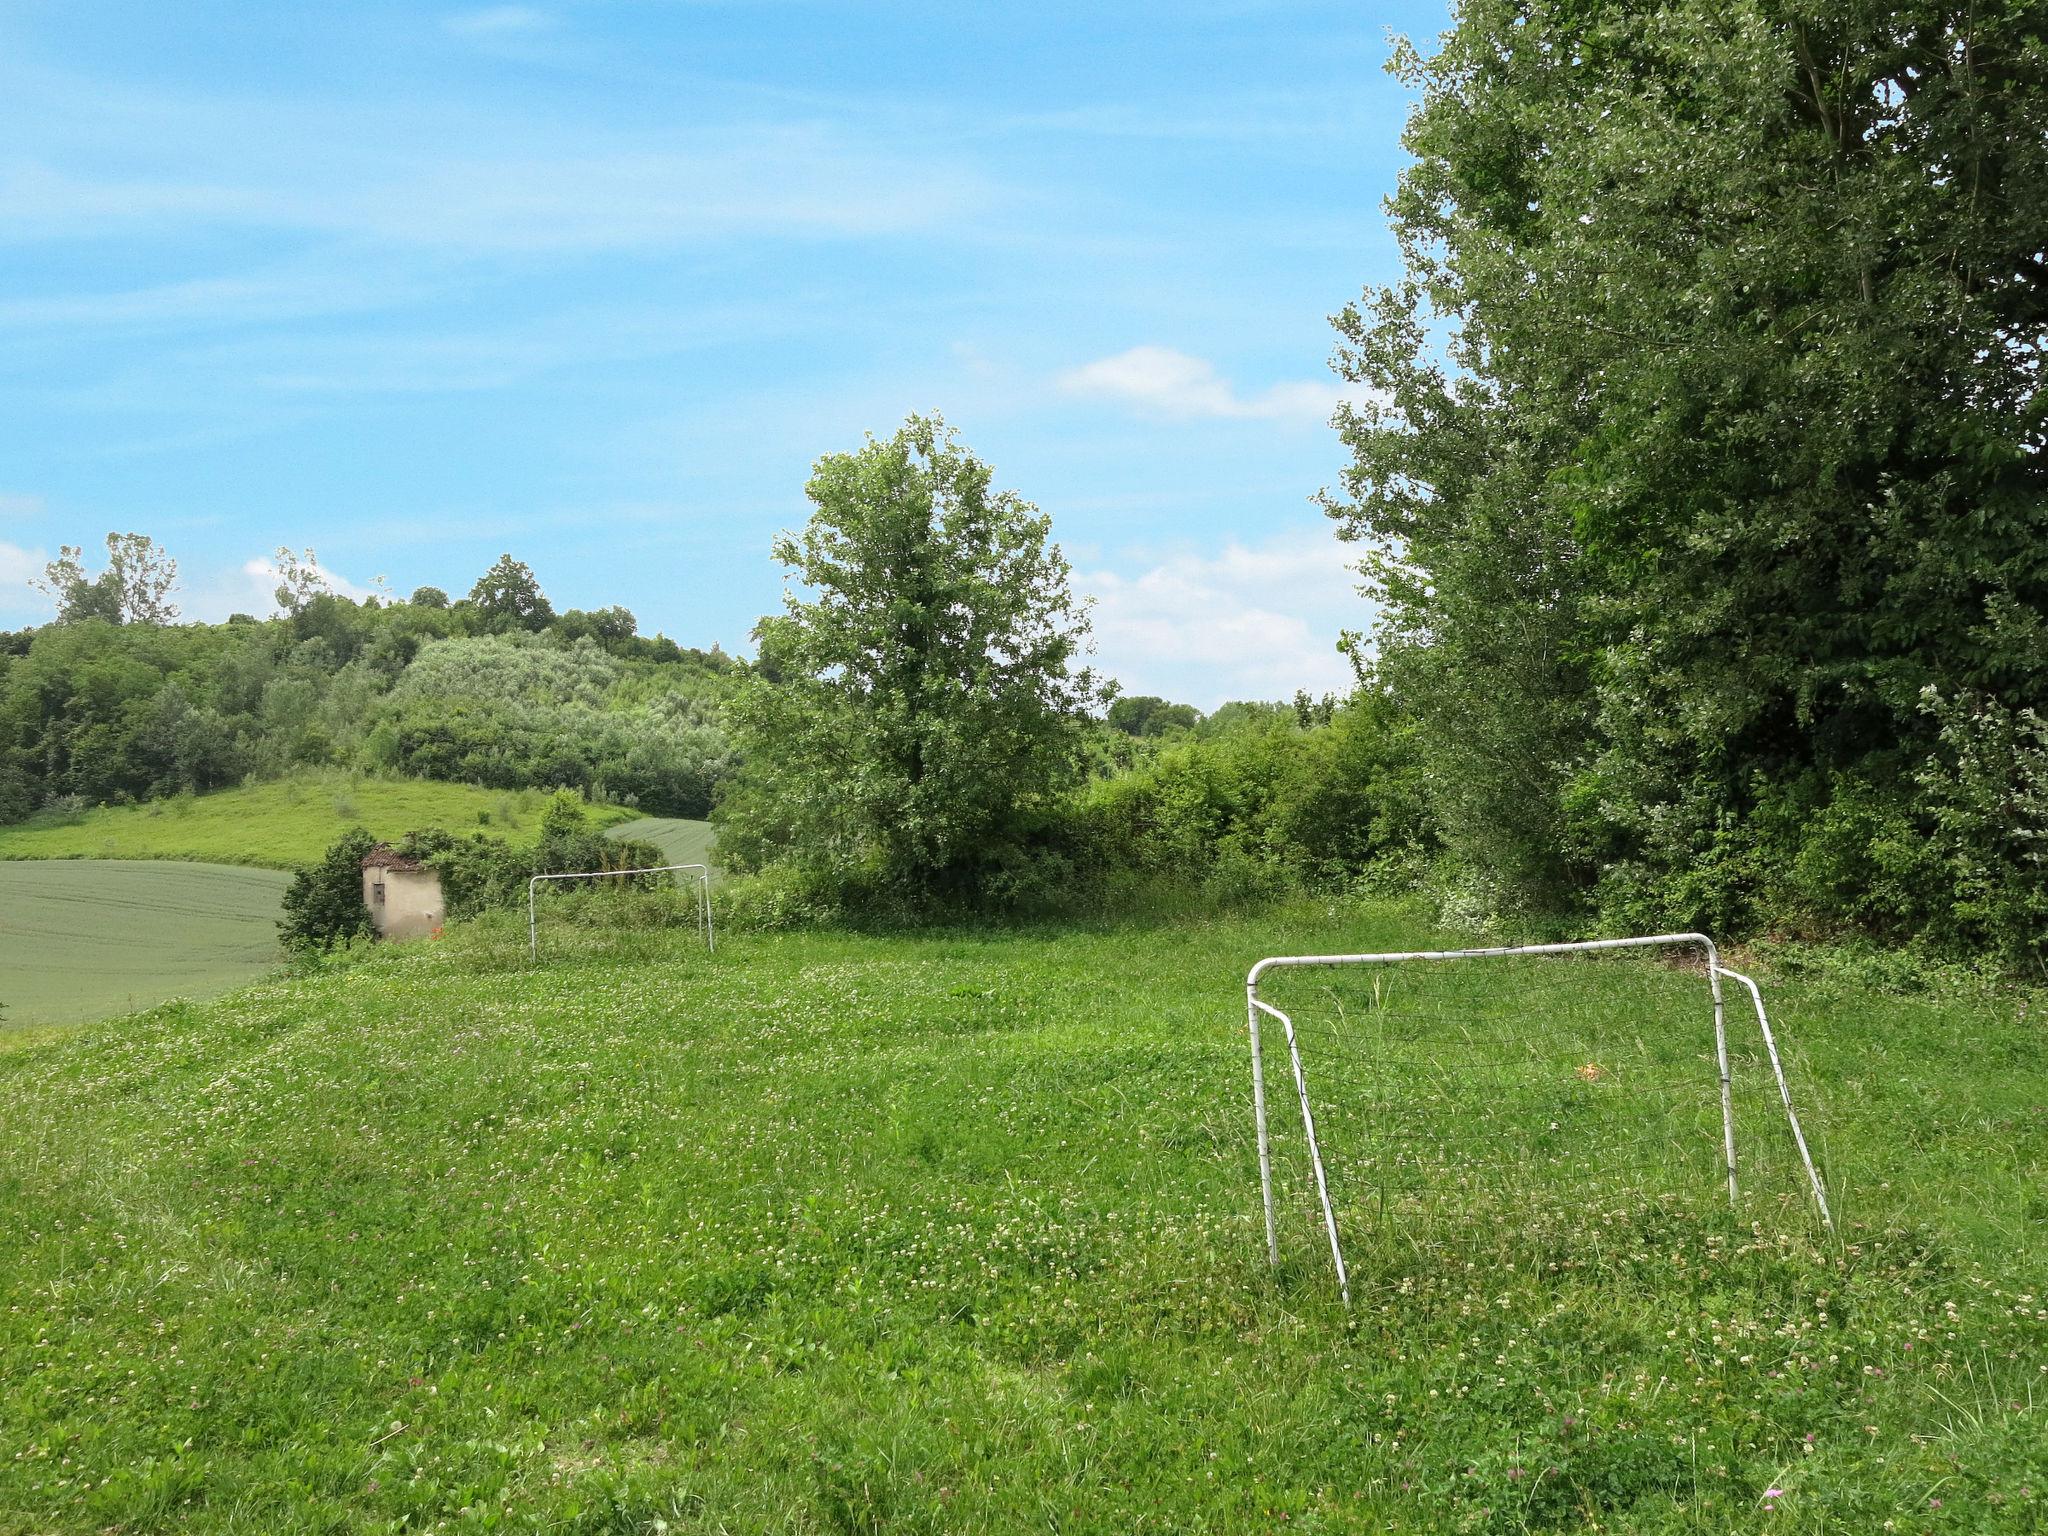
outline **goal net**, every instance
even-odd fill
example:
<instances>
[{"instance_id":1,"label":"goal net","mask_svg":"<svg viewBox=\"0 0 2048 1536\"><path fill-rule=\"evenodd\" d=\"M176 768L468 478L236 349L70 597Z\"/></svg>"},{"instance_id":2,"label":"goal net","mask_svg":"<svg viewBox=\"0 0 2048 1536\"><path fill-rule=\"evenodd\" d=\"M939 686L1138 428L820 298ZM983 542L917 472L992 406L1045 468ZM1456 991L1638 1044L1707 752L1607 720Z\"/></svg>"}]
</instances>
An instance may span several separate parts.
<instances>
[{"instance_id":1,"label":"goal net","mask_svg":"<svg viewBox=\"0 0 2048 1536\"><path fill-rule=\"evenodd\" d=\"M539 944L539 895L544 886L573 889L581 883L596 882L601 889L615 881L621 886L647 886L654 883L654 877L665 876L689 893L695 925L708 950L715 951L715 936L710 895L710 868L702 863L685 863L676 865L535 875L529 879L529 957L537 960Z\"/></svg>"},{"instance_id":2,"label":"goal net","mask_svg":"<svg viewBox=\"0 0 2048 1536\"><path fill-rule=\"evenodd\" d=\"M1552 1262L1652 1221L1728 1205L1759 1209L1809 1200L1822 1223L1832 1226L1824 1185L1793 1103L1784 1056L1753 980L1722 966L1711 939L1688 934L1477 950L1266 958L1247 977L1247 1011L1269 1259L1325 1253L1347 1303L1361 1263Z\"/></svg>"}]
</instances>

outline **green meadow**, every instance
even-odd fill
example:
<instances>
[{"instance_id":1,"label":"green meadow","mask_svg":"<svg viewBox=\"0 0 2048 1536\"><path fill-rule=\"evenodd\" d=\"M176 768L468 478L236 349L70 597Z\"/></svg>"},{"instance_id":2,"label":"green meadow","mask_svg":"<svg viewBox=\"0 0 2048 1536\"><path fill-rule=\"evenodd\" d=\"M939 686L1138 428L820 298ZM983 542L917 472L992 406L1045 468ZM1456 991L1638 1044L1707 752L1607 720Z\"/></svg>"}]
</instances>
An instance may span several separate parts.
<instances>
[{"instance_id":1,"label":"green meadow","mask_svg":"<svg viewBox=\"0 0 2048 1536\"><path fill-rule=\"evenodd\" d=\"M1657 961L1385 979L1300 972L1270 993L1296 1019L1352 1267L1353 1305L1340 1303L1309 1187L1286 1052L1267 1035L1283 1262L1267 1267L1243 1015L1244 970L1271 952L1413 946L1437 937L1406 910L1295 907L1240 919L916 935L730 934L707 956L689 932L564 923L546 963L527 964L523 921L496 919L0 1056L0 1531L1010 1532L1015 1531L2039 1531L2047 1495L2048 1048L2022 994L1881 996L1824 972L1764 977L1840 1226L1827 1234L1799 1184L1754 1046L1734 1061L1746 1185L1733 1210L1720 1183L1711 1039L1699 973Z\"/></svg>"},{"instance_id":2,"label":"green meadow","mask_svg":"<svg viewBox=\"0 0 2048 1536\"><path fill-rule=\"evenodd\" d=\"M276 924L288 876L275 871L198 863L81 859L0 863L0 1045L21 1028L73 1024L147 1007L173 997L209 997L249 981L279 962Z\"/></svg>"},{"instance_id":3,"label":"green meadow","mask_svg":"<svg viewBox=\"0 0 2048 1536\"><path fill-rule=\"evenodd\" d=\"M644 817L616 825L610 829L613 835L651 843L662 850L667 861L673 863L712 863L715 836L710 822L687 819Z\"/></svg>"},{"instance_id":4,"label":"green meadow","mask_svg":"<svg viewBox=\"0 0 2048 1536\"><path fill-rule=\"evenodd\" d=\"M534 837L548 795L541 790L491 790L465 784L304 771L288 777L204 795L184 795L128 806L107 806L70 814L45 812L22 823L0 827L0 859L178 859L290 869L317 860L345 829L360 824L381 838L396 838L414 829L437 826L456 832L483 829L519 841ZM593 824L604 827L634 818L633 811L611 806L591 806Z\"/></svg>"}]
</instances>

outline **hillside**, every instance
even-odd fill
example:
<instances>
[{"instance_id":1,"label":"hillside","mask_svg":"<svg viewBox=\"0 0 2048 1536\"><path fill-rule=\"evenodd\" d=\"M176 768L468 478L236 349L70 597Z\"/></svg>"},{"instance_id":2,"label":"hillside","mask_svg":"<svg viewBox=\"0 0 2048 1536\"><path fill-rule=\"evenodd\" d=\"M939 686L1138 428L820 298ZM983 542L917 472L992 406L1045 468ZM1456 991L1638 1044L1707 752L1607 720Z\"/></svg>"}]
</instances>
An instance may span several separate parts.
<instances>
[{"instance_id":1,"label":"hillside","mask_svg":"<svg viewBox=\"0 0 2048 1536\"><path fill-rule=\"evenodd\" d=\"M1336 1190L1354 1245L1356 1306L1339 1306L1292 1140L1281 1143L1284 1269L1267 1273L1248 1109L1241 978L1262 952L1426 943L1404 916L1303 909L1257 921L968 937L732 936L707 957L690 934L640 935L533 969L512 919L200 1005L170 1007L0 1061L0 1531L735 1531L1760 1530L2040 1530L2048 1478L2037 1283L2048 1253L2038 1194L2048 1162L2042 1034L2003 1001L1889 999L1814 980L1771 991L1843 1224L1840 1242L1820 1239L1796 1190L1758 1172L1739 1218L1676 1162L1532 1172L1514 1211L1492 1204L1485 1177L1448 1174L1429 1194L1444 1222L1424 1247L1355 1184ZM1573 1006L1602 1002L1688 1046L1685 1092L1712 1105L1697 976L1631 961L1588 970ZM1345 1080L1309 1055L1324 1102L1389 1088L1486 1116L1481 1081ZM1638 1102L1582 1071L1551 1087L1550 1133ZM1306 980L1293 1003L1307 1032L1349 1017ZM1771 1120L1746 1064L1747 1145L1767 1145ZM1527 997L1514 1009L1530 1039L1556 1022ZM1275 1108L1291 1099L1283 1056L1267 1062Z\"/></svg>"},{"instance_id":2,"label":"hillside","mask_svg":"<svg viewBox=\"0 0 2048 1536\"><path fill-rule=\"evenodd\" d=\"M706 863L714 866L715 834L710 822L673 818L648 817L613 826L612 835L651 843L660 848L669 863Z\"/></svg>"},{"instance_id":3,"label":"hillside","mask_svg":"<svg viewBox=\"0 0 2048 1536\"><path fill-rule=\"evenodd\" d=\"M151 801L324 769L482 785L501 791L561 786L665 816L704 816L732 759L716 717L741 668L728 657L639 636L624 609L517 617L421 594L417 603L303 594L277 619L202 623L109 623L91 602L61 621L0 636L0 826L52 809Z\"/></svg>"},{"instance_id":4,"label":"hillside","mask_svg":"<svg viewBox=\"0 0 2048 1536\"><path fill-rule=\"evenodd\" d=\"M458 832L482 827L515 840L533 835L547 797L541 790L501 791L427 780L303 772L287 778L198 796L186 795L130 806L104 807L70 815L45 813L19 824L0 827L0 859L176 859L288 869L316 860L348 826L362 825L381 838L395 838L420 827L439 826ZM636 813L614 806L591 806L592 823L605 827L632 819Z\"/></svg>"}]
</instances>

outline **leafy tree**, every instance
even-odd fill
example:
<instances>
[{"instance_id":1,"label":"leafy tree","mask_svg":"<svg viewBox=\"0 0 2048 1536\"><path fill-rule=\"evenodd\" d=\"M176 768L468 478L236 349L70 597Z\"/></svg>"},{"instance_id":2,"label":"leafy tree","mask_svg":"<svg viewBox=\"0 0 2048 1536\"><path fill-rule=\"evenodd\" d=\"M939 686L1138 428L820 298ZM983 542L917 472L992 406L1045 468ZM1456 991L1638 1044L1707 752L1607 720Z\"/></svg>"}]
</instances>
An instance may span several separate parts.
<instances>
[{"instance_id":1,"label":"leafy tree","mask_svg":"<svg viewBox=\"0 0 2048 1536\"><path fill-rule=\"evenodd\" d=\"M2048 293L2048 13L2029 0L1814 9L1768 0L1463 0L1439 54L1401 53L1396 68L1422 97L1405 135L1415 159L1392 203L1408 276L1339 316L1341 366L1366 399L1339 414L1354 459L1334 515L1361 542L1384 609L1376 669L1415 709L1445 833L1474 877L1508 904L1561 913L1595 905L1616 923L1751 925L1796 906L1786 882L1808 839L1935 825L1927 784L1958 751L1919 702L1928 687L2011 711L2048 695L2048 471L2042 372ZM1821 815L1842 797L1885 813Z\"/></svg>"},{"instance_id":2,"label":"leafy tree","mask_svg":"<svg viewBox=\"0 0 2048 1536\"><path fill-rule=\"evenodd\" d=\"M1091 671L1071 667L1088 641L1086 610L1069 592L1067 562L1049 539L1050 521L1013 492L992 490L990 473L937 418L912 416L892 438L819 460L806 491L816 510L802 535L778 538L774 550L796 592L757 628L762 670L738 693L729 712L745 764L741 786L722 803L723 848L746 863L783 862L827 887L885 882L911 898L976 889L1026 851L1035 823L1076 780L1085 713L1104 695Z\"/></svg>"},{"instance_id":3,"label":"leafy tree","mask_svg":"<svg viewBox=\"0 0 2048 1536\"><path fill-rule=\"evenodd\" d=\"M440 609L448 609L450 600L447 593L438 587L427 585L414 589L409 599L411 605L419 608Z\"/></svg>"},{"instance_id":4,"label":"leafy tree","mask_svg":"<svg viewBox=\"0 0 2048 1536\"><path fill-rule=\"evenodd\" d=\"M318 566L315 552L309 548L297 555L287 547L279 546L273 561L278 574L278 583L273 594L278 610L288 616L297 616L316 599L331 592L330 582Z\"/></svg>"},{"instance_id":5,"label":"leafy tree","mask_svg":"<svg viewBox=\"0 0 2048 1536\"><path fill-rule=\"evenodd\" d=\"M73 623L95 618L114 623L160 626L175 622L180 612L169 599L177 581L177 563L146 534L109 532L106 536L107 566L96 578L85 571L82 547L60 546L60 557L46 566L44 575L30 584L57 602L59 623Z\"/></svg>"},{"instance_id":6,"label":"leafy tree","mask_svg":"<svg viewBox=\"0 0 2048 1536\"><path fill-rule=\"evenodd\" d=\"M468 597L487 628L499 631L515 628L536 631L546 628L554 619L553 610L529 567L507 553L502 555L477 582Z\"/></svg>"},{"instance_id":7,"label":"leafy tree","mask_svg":"<svg viewBox=\"0 0 2048 1536\"><path fill-rule=\"evenodd\" d=\"M1187 705L1171 703L1158 696L1135 695L1118 697L1109 704L1106 719L1110 726L1129 735L1142 738L1162 736L1176 730L1192 729L1201 719L1199 712Z\"/></svg>"},{"instance_id":8,"label":"leafy tree","mask_svg":"<svg viewBox=\"0 0 2048 1536\"><path fill-rule=\"evenodd\" d=\"M588 612L576 609L567 610L552 624L554 634L564 640L591 638L608 652L618 651L637 634L637 619L627 608L615 605L610 607Z\"/></svg>"},{"instance_id":9,"label":"leafy tree","mask_svg":"<svg viewBox=\"0 0 2048 1536\"><path fill-rule=\"evenodd\" d=\"M329 950L372 934L371 918L362 895L362 861L376 845L376 840L365 828L355 827L345 831L316 864L296 871L283 899L283 916L278 924L285 947L296 951Z\"/></svg>"}]
</instances>

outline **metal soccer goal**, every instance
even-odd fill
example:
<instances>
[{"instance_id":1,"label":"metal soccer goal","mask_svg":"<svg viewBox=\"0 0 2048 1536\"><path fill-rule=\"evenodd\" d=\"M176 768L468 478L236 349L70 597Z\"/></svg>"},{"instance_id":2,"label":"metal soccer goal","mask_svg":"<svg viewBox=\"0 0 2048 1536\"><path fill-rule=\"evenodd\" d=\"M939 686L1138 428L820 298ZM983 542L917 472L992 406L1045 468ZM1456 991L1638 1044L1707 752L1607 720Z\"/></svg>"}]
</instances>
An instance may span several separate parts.
<instances>
[{"instance_id":1,"label":"metal soccer goal","mask_svg":"<svg viewBox=\"0 0 2048 1536\"><path fill-rule=\"evenodd\" d=\"M1340 1225L1369 1224L1413 1245L1441 1229L1447 1207L1462 1221L1569 1234L1584 1227L1591 1209L1670 1198L1674 1189L1724 1181L1731 1206L1738 1201L1736 1085L1722 983L1725 978L1747 991L1757 1021L1756 1047L1740 1051L1745 1093L1775 1098L1790 1138L1782 1169L1766 1168L1766 1181L1781 1186L1800 1171L1823 1225L1834 1229L1827 1195L1791 1097L1780 1049L1755 981L1724 966L1711 938L1685 933L1563 943L1442 951L1276 956L1258 961L1245 980L1260 1175L1269 1262L1282 1261L1273 1146L1282 1128L1269 1124L1261 1021L1277 1021L1284 1033L1299 1117L1283 1129L1299 1138L1340 1292L1348 1306L1352 1290ZM1655 1020L1683 1001L1698 975L1629 963L1614 952L1692 948L1703 954L1713 1021L1711 1054L1703 1038L1655 1028ZM1260 992L1288 974L1322 972L1314 989L1299 975L1282 1008Z\"/></svg>"},{"instance_id":2,"label":"metal soccer goal","mask_svg":"<svg viewBox=\"0 0 2048 1536\"><path fill-rule=\"evenodd\" d=\"M614 870L604 870L535 875L529 879L529 935L530 957L537 959L537 891L542 883L579 880L608 879L668 873L679 876L687 872L695 872L697 925L708 951L715 951L715 936L710 896L710 866L700 863L685 863L676 865Z\"/></svg>"}]
</instances>

